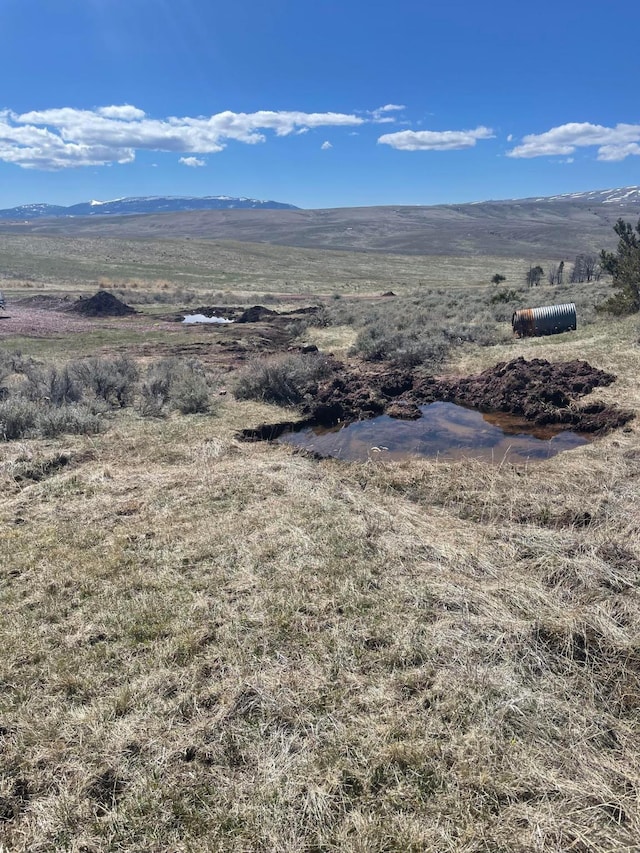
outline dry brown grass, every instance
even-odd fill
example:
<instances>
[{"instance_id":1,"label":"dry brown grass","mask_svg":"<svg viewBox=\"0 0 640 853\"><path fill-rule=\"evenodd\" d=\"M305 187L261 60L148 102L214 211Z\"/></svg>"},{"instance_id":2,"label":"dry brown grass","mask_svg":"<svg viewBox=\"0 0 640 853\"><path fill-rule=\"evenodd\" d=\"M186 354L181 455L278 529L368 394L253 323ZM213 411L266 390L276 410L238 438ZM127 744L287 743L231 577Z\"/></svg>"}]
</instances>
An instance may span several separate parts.
<instances>
[{"instance_id":1,"label":"dry brown grass","mask_svg":"<svg viewBox=\"0 0 640 853\"><path fill-rule=\"evenodd\" d=\"M28 293L46 286L48 291L80 294L89 290L127 288L132 298L137 290L161 295L164 301L174 293L178 302L184 299L184 291L230 293L249 299L258 292L285 295L302 294L329 297L337 293L364 294L386 292L391 287L397 294L416 287L486 286L497 269L508 278L504 287L522 284L531 259L523 256L510 258L489 256L454 257L445 255L415 256L296 248L258 243L238 243L230 241L147 239L128 240L111 238L0 234L0 265L6 278L0 280L0 287L9 297L26 287ZM551 261L539 257L546 268Z\"/></svg>"},{"instance_id":2,"label":"dry brown grass","mask_svg":"<svg viewBox=\"0 0 640 853\"><path fill-rule=\"evenodd\" d=\"M148 851L170 853L227 851L500 853L637 851L640 834L640 539L638 426L529 467L421 460L393 464L316 461L283 446L239 444L233 435L244 426L289 418L289 411L225 396L218 417L172 415L165 420L145 420L127 409L102 434L0 444L0 851L16 853ZM640 411L638 322L601 322L564 337L456 350L450 373L472 372L518 354L556 359L584 358L620 377L596 396ZM348 326L306 330L317 343L345 352L354 337Z\"/></svg>"}]
</instances>

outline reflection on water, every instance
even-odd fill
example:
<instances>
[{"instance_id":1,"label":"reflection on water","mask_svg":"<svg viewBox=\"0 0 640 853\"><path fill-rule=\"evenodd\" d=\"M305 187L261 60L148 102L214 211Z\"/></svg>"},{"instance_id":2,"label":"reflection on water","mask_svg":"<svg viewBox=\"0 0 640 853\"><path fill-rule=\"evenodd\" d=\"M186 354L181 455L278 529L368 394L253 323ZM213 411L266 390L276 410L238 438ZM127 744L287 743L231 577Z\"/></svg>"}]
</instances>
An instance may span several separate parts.
<instances>
[{"instance_id":1,"label":"reflection on water","mask_svg":"<svg viewBox=\"0 0 640 853\"><path fill-rule=\"evenodd\" d=\"M384 415L373 419L330 428L315 427L282 435L278 440L313 451L323 456L331 456L346 460L387 459L401 459L413 456L438 457L448 459L474 457L496 462L508 461L514 463L545 459L565 450L569 450L587 443L588 437L570 431L549 427L536 427L515 416L502 414L486 414L446 402L436 402L421 408L423 415L421 419L410 421L397 420Z\"/></svg>"},{"instance_id":2,"label":"reflection on water","mask_svg":"<svg viewBox=\"0 0 640 853\"><path fill-rule=\"evenodd\" d=\"M214 316L209 317L202 314L194 314L190 315L185 315L182 324L229 324L235 321L228 319L222 317Z\"/></svg>"}]
</instances>

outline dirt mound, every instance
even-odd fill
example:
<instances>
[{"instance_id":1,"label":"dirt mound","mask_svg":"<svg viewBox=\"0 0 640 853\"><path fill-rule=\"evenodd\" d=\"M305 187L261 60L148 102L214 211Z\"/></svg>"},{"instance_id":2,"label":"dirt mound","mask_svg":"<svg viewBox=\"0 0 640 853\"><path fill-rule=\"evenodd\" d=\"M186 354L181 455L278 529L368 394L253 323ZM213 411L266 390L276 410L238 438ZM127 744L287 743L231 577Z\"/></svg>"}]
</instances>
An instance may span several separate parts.
<instances>
[{"instance_id":1,"label":"dirt mound","mask_svg":"<svg viewBox=\"0 0 640 853\"><path fill-rule=\"evenodd\" d=\"M502 362L478 375L454 379L417 376L410 371L361 366L357 369L349 369L346 365L336 362L331 376L314 391L313 398L302 410L305 424L329 425L370 418L385 413L395 418L414 419L420 416L419 406L438 401L452 402L487 413L500 412L519 416L537 425L563 425L578 432L604 434L627 423L634 417L633 413L597 401L581 407L576 401L597 387L607 386L616 380L614 375L594 368L585 361L574 361L554 364L539 358L529 362L519 358L508 362ZM253 439L278 434L278 425L274 424L254 430L246 430L243 437Z\"/></svg>"},{"instance_id":2,"label":"dirt mound","mask_svg":"<svg viewBox=\"0 0 640 853\"><path fill-rule=\"evenodd\" d=\"M266 318L274 317L279 313L263 306L256 305L244 311L236 321L238 323L249 323L258 322Z\"/></svg>"},{"instance_id":3,"label":"dirt mound","mask_svg":"<svg viewBox=\"0 0 640 853\"><path fill-rule=\"evenodd\" d=\"M69 310L87 317L120 317L138 313L132 308L107 291L100 291L90 298L80 298L77 302L73 304Z\"/></svg>"},{"instance_id":4,"label":"dirt mound","mask_svg":"<svg viewBox=\"0 0 640 853\"><path fill-rule=\"evenodd\" d=\"M525 360L521 357L509 362L503 362L480 374L441 384L439 398L479 409L485 412L502 412L522 416L538 425L565 424L580 432L602 433L622 425L633 417L632 413L599 403L594 403L582 408L576 406L576 400L592 392L594 388L608 386L616 380L615 375L594 368L588 362L578 360L554 364L542 359Z\"/></svg>"},{"instance_id":5,"label":"dirt mound","mask_svg":"<svg viewBox=\"0 0 640 853\"><path fill-rule=\"evenodd\" d=\"M234 320L242 313L242 309L228 306L200 306L200 307L185 309L179 313L180 318L189 314L191 315L200 314L206 317L222 317L226 319Z\"/></svg>"}]
</instances>

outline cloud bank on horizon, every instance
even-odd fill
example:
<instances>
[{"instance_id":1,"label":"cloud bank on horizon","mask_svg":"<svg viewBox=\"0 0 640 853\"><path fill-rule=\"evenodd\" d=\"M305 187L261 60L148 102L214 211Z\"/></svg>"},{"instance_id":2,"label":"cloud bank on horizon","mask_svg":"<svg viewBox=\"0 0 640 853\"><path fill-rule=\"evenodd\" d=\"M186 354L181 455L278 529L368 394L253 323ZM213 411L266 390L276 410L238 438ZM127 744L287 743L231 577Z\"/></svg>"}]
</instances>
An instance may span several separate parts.
<instances>
[{"instance_id":1,"label":"cloud bank on horizon","mask_svg":"<svg viewBox=\"0 0 640 853\"><path fill-rule=\"evenodd\" d=\"M278 137L301 135L318 128L349 128L398 122L397 114L407 108L402 105L390 103L376 109L349 113L260 110L252 113L225 111L210 116L154 118L133 105L110 105L89 110L67 107L16 113L8 109L0 110L0 160L26 169L59 170L67 168L132 163L138 150L180 154L178 163L191 168L202 168L208 164L200 155L220 153L232 142L254 145L267 142L267 131ZM510 158L562 157L561 162L573 162L571 156L580 148L595 148L597 161L616 162L640 153L640 125L620 123L612 127L595 124L570 122L541 133L524 135L520 143L504 153ZM497 139L498 135L492 128L482 125L468 130L401 130L378 136L377 143L401 151L449 151L471 149L480 141ZM334 145L327 139L320 147L327 150ZM510 133L504 140L511 144L515 139Z\"/></svg>"}]
</instances>

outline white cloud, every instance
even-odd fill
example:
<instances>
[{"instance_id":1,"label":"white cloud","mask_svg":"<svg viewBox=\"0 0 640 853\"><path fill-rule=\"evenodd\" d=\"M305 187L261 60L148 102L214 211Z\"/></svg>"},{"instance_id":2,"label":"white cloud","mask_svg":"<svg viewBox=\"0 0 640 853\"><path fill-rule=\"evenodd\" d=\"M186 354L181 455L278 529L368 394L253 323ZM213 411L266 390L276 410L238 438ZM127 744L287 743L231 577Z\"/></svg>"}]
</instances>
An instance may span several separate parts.
<instances>
[{"instance_id":1,"label":"white cloud","mask_svg":"<svg viewBox=\"0 0 640 853\"><path fill-rule=\"evenodd\" d=\"M510 142L512 142L514 137L513 138L513 134L509 134L507 137L507 141Z\"/></svg>"},{"instance_id":2,"label":"white cloud","mask_svg":"<svg viewBox=\"0 0 640 853\"><path fill-rule=\"evenodd\" d=\"M384 135L378 138L378 143L388 145L399 150L411 151L422 150L454 150L471 148L475 146L476 140L494 138L493 130L481 126L473 130L451 131L415 131L407 130Z\"/></svg>"},{"instance_id":3,"label":"white cloud","mask_svg":"<svg viewBox=\"0 0 640 853\"><path fill-rule=\"evenodd\" d=\"M111 106L99 108L96 112L103 117L110 118L121 119L127 121L145 118L145 112L130 105L123 105L121 106Z\"/></svg>"},{"instance_id":4,"label":"white cloud","mask_svg":"<svg viewBox=\"0 0 640 853\"><path fill-rule=\"evenodd\" d=\"M206 166L206 160L192 156L189 157L183 157L179 158L179 163L184 165L188 167L194 167L192 168L202 167Z\"/></svg>"},{"instance_id":5,"label":"white cloud","mask_svg":"<svg viewBox=\"0 0 640 853\"><path fill-rule=\"evenodd\" d=\"M636 142L630 142L623 145L618 144L604 145L599 148L597 159L601 161L620 161L631 155L640 155L640 145ZM638 138L640 141L640 129L639 127Z\"/></svg>"},{"instance_id":6,"label":"white cloud","mask_svg":"<svg viewBox=\"0 0 640 853\"><path fill-rule=\"evenodd\" d=\"M187 155L213 154L222 151L231 140L253 145L265 142L268 130L279 137L306 132L310 129L324 127L350 127L365 124L365 119L359 116L334 112L320 113L307 113L299 111L259 111L252 113L237 113L226 111L209 116L187 117L150 118L142 110L130 105L100 107L93 110L82 110L68 107L16 114L8 110L0 111L0 159L25 168L54 170L63 168L133 162L137 150L172 152Z\"/></svg>"},{"instance_id":7,"label":"white cloud","mask_svg":"<svg viewBox=\"0 0 640 853\"><path fill-rule=\"evenodd\" d=\"M371 115L372 119L375 123L392 123L396 121L396 118L385 114L392 112L400 111L405 109L405 105L387 104L369 112L369 115Z\"/></svg>"},{"instance_id":8,"label":"white cloud","mask_svg":"<svg viewBox=\"0 0 640 853\"><path fill-rule=\"evenodd\" d=\"M514 158L531 158L543 156L565 156L573 154L580 147L597 147L597 160L604 161L620 161L631 155L640 155L640 125L626 124L617 124L614 128L584 122L582 123L569 123L555 127L543 133L524 136L521 144L507 152L507 156Z\"/></svg>"},{"instance_id":9,"label":"white cloud","mask_svg":"<svg viewBox=\"0 0 640 853\"><path fill-rule=\"evenodd\" d=\"M334 147L330 141L324 141L321 146L321 150L328 150Z\"/></svg>"}]
</instances>

